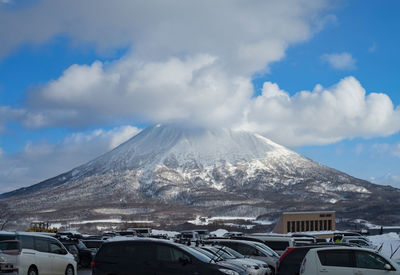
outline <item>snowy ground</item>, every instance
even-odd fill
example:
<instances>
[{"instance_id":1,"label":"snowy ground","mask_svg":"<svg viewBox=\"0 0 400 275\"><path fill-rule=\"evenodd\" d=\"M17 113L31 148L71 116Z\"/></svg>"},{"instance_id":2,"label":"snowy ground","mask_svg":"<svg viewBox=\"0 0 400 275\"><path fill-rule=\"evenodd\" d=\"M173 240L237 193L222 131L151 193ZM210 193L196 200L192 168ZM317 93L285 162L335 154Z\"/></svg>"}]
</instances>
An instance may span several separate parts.
<instances>
[{"instance_id":1,"label":"snowy ground","mask_svg":"<svg viewBox=\"0 0 400 275\"><path fill-rule=\"evenodd\" d=\"M398 234L396 233L388 233L388 234L369 236L370 241L378 247L382 247L380 251L382 254L386 256L399 263L400 261L400 238Z\"/></svg>"}]
</instances>

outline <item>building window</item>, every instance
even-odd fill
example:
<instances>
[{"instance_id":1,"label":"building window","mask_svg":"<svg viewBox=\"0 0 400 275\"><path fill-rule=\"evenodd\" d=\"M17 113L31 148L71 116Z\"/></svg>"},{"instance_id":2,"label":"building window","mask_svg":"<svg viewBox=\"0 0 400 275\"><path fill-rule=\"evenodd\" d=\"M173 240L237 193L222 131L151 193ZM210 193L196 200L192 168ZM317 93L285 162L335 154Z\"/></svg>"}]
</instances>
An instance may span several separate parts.
<instances>
[{"instance_id":1,"label":"building window","mask_svg":"<svg viewBox=\"0 0 400 275\"><path fill-rule=\"evenodd\" d=\"M291 224L289 220L287 223L287 232L291 232L291 227L290 226Z\"/></svg>"},{"instance_id":2,"label":"building window","mask_svg":"<svg viewBox=\"0 0 400 275\"><path fill-rule=\"evenodd\" d=\"M306 221L306 231L310 231L309 225L309 221Z\"/></svg>"},{"instance_id":3,"label":"building window","mask_svg":"<svg viewBox=\"0 0 400 275\"><path fill-rule=\"evenodd\" d=\"M310 231L314 231L314 221L310 221Z\"/></svg>"},{"instance_id":4,"label":"building window","mask_svg":"<svg viewBox=\"0 0 400 275\"><path fill-rule=\"evenodd\" d=\"M322 231L323 229L323 221L321 220L319 220L319 230Z\"/></svg>"},{"instance_id":5,"label":"building window","mask_svg":"<svg viewBox=\"0 0 400 275\"><path fill-rule=\"evenodd\" d=\"M332 220L328 220L328 230L332 230Z\"/></svg>"},{"instance_id":6,"label":"building window","mask_svg":"<svg viewBox=\"0 0 400 275\"><path fill-rule=\"evenodd\" d=\"M301 221L301 231L304 232L305 230L305 225L304 221Z\"/></svg>"},{"instance_id":7,"label":"building window","mask_svg":"<svg viewBox=\"0 0 400 275\"><path fill-rule=\"evenodd\" d=\"M324 229L326 232L327 228L327 220L324 220Z\"/></svg>"},{"instance_id":8,"label":"building window","mask_svg":"<svg viewBox=\"0 0 400 275\"><path fill-rule=\"evenodd\" d=\"M295 225L295 221L290 222L292 223L292 228L291 232L296 232L295 228L296 230Z\"/></svg>"},{"instance_id":9,"label":"building window","mask_svg":"<svg viewBox=\"0 0 400 275\"><path fill-rule=\"evenodd\" d=\"M300 221L296 221L296 232L300 232Z\"/></svg>"}]
</instances>

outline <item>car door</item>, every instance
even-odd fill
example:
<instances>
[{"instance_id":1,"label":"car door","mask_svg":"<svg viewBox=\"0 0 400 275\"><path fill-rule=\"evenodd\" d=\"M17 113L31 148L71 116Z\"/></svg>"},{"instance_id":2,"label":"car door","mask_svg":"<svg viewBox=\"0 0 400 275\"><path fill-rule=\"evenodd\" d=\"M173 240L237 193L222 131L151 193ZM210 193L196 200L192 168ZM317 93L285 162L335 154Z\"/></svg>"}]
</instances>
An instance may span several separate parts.
<instances>
[{"instance_id":1,"label":"car door","mask_svg":"<svg viewBox=\"0 0 400 275\"><path fill-rule=\"evenodd\" d=\"M68 259L66 256L68 253L60 243L56 240L51 240L50 238L49 243L50 257L52 260L51 264L52 274L57 275L62 275L66 272L65 271L68 264Z\"/></svg>"},{"instance_id":2,"label":"car door","mask_svg":"<svg viewBox=\"0 0 400 275\"><path fill-rule=\"evenodd\" d=\"M389 262L379 255L375 253L366 251L356 251L355 254L356 263L357 269L354 273L354 275L377 275L399 274L400 272L396 272L395 269ZM390 270L385 269L385 265L389 265L387 266L390 267Z\"/></svg>"},{"instance_id":3,"label":"car door","mask_svg":"<svg viewBox=\"0 0 400 275\"><path fill-rule=\"evenodd\" d=\"M318 266L318 274L331 275L353 275L356 270L354 255L353 250L323 250L317 252L317 257L319 261Z\"/></svg>"},{"instance_id":4,"label":"car door","mask_svg":"<svg viewBox=\"0 0 400 275\"><path fill-rule=\"evenodd\" d=\"M41 275L52 275L52 271L51 266L52 260L50 256L49 249L49 245L48 238L40 237L36 237L35 235L34 239L35 245L36 254L35 252L35 257L36 265L38 269L38 273Z\"/></svg>"}]
</instances>

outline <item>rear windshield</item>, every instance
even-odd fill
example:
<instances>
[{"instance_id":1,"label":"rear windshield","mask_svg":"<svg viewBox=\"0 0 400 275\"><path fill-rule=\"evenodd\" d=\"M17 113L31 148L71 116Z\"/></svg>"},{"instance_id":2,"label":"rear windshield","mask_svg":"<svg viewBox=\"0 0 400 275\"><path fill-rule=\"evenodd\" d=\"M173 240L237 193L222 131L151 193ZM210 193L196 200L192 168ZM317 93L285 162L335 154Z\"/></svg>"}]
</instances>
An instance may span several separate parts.
<instances>
[{"instance_id":1,"label":"rear windshield","mask_svg":"<svg viewBox=\"0 0 400 275\"><path fill-rule=\"evenodd\" d=\"M355 263L354 254L351 250L328 250L324 251L318 251L317 254L322 266L327 266L350 267L355 267Z\"/></svg>"},{"instance_id":2,"label":"rear windshield","mask_svg":"<svg viewBox=\"0 0 400 275\"><path fill-rule=\"evenodd\" d=\"M16 236L11 234L0 234L0 241L9 240L15 240L16 238Z\"/></svg>"},{"instance_id":3,"label":"rear windshield","mask_svg":"<svg viewBox=\"0 0 400 275\"><path fill-rule=\"evenodd\" d=\"M265 244L269 247L274 250L279 250L283 251L284 250L288 247L289 247L289 242L287 241L281 241L265 240L264 243Z\"/></svg>"},{"instance_id":4,"label":"rear windshield","mask_svg":"<svg viewBox=\"0 0 400 275\"><path fill-rule=\"evenodd\" d=\"M294 274L299 271L301 263L304 257L307 253L312 247L308 248L298 248L292 249L290 253L286 254L286 256L282 258L281 262L280 262L278 270L280 271L280 274Z\"/></svg>"},{"instance_id":5,"label":"rear windshield","mask_svg":"<svg viewBox=\"0 0 400 275\"><path fill-rule=\"evenodd\" d=\"M19 250L20 248L20 243L17 241L0 241L0 250Z\"/></svg>"},{"instance_id":6,"label":"rear windshield","mask_svg":"<svg viewBox=\"0 0 400 275\"><path fill-rule=\"evenodd\" d=\"M91 241L85 241L84 244L85 244L87 248L99 248L102 244L104 242L99 241L101 242L93 241L95 242Z\"/></svg>"}]
</instances>

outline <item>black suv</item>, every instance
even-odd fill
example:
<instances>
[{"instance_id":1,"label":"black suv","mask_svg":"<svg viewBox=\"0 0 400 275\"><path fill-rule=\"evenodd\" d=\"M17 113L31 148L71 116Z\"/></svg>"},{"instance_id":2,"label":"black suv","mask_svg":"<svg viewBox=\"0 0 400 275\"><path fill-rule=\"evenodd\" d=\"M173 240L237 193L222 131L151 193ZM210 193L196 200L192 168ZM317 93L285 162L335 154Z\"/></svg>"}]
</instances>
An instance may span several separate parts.
<instances>
[{"instance_id":1,"label":"black suv","mask_svg":"<svg viewBox=\"0 0 400 275\"><path fill-rule=\"evenodd\" d=\"M187 246L164 240L147 238L123 239L104 242L97 253L92 264L92 275L102 275L111 274L115 275L146 274L157 274L161 275L172 274L222 274L245 274L245 270L232 267L228 265L215 264L209 257Z\"/></svg>"}]
</instances>

